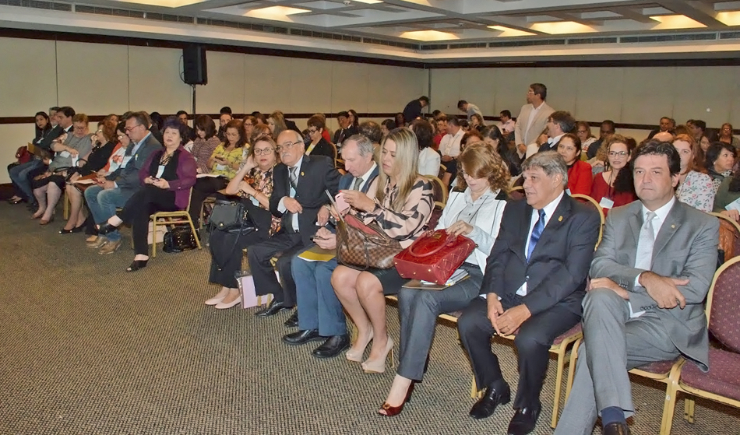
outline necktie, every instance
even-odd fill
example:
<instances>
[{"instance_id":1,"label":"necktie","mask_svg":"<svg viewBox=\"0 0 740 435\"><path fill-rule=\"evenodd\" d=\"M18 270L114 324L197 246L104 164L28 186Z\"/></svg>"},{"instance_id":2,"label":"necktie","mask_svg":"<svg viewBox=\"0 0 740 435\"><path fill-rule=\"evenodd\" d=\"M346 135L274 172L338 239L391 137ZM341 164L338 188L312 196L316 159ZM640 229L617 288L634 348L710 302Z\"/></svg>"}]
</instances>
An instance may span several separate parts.
<instances>
[{"instance_id":1,"label":"necktie","mask_svg":"<svg viewBox=\"0 0 740 435\"><path fill-rule=\"evenodd\" d=\"M528 262L534 249L541 236L543 231L545 227L545 215L544 209L538 210L539 218L535 225L533 229L530 238L527 253Z\"/></svg>"},{"instance_id":2,"label":"necktie","mask_svg":"<svg viewBox=\"0 0 740 435\"><path fill-rule=\"evenodd\" d=\"M636 255L635 268L647 270L650 270L652 265L652 257L655 238L653 223L654 218L657 216L656 213L649 211L640 232Z\"/></svg>"},{"instance_id":3,"label":"necktie","mask_svg":"<svg viewBox=\"0 0 740 435\"><path fill-rule=\"evenodd\" d=\"M297 184L297 178L296 174L297 168L295 167L289 167L289 176L291 184L291 187L294 188Z\"/></svg>"},{"instance_id":4,"label":"necktie","mask_svg":"<svg viewBox=\"0 0 740 435\"><path fill-rule=\"evenodd\" d=\"M353 185L352 190L359 190L361 183L362 185L363 180L361 177L357 177L359 178L356 178Z\"/></svg>"}]
</instances>

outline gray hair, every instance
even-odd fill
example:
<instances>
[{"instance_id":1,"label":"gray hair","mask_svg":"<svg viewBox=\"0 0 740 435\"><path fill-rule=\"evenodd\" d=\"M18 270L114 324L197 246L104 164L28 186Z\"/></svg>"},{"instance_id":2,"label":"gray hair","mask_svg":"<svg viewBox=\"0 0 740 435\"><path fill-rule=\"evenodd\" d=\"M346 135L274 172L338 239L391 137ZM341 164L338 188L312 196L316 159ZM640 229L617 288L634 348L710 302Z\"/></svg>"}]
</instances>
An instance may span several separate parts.
<instances>
[{"instance_id":1,"label":"gray hair","mask_svg":"<svg viewBox=\"0 0 740 435\"><path fill-rule=\"evenodd\" d=\"M367 137L361 134L356 134L345 140L355 142L358 148L359 152L361 156L373 155L374 151L374 146L372 141Z\"/></svg>"},{"instance_id":2,"label":"gray hair","mask_svg":"<svg viewBox=\"0 0 740 435\"><path fill-rule=\"evenodd\" d=\"M568 168L562 156L555 151L538 152L531 156L524 161L521 168L523 172L530 169L541 168L547 176L552 176L556 174L562 174L562 183L564 187L567 187L568 181Z\"/></svg>"}]
</instances>

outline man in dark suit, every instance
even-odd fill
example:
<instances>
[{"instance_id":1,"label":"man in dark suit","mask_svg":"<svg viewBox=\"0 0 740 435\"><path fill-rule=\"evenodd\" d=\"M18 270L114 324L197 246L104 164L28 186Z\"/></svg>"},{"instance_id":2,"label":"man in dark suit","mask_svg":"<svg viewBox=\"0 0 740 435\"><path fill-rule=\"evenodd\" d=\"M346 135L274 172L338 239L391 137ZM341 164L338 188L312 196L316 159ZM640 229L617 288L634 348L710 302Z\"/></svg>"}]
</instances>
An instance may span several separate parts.
<instances>
[{"instance_id":1,"label":"man in dark suit","mask_svg":"<svg viewBox=\"0 0 740 435\"><path fill-rule=\"evenodd\" d=\"M555 111L549 117L546 125L548 138L547 142L541 145L538 152L551 151L557 151L557 146L562 136L575 130L576 126L576 120L568 111Z\"/></svg>"},{"instance_id":2,"label":"man in dark suit","mask_svg":"<svg viewBox=\"0 0 740 435\"><path fill-rule=\"evenodd\" d=\"M149 130L152 121L146 112L133 112L125 121L125 126L126 133L131 140L125 152L123 162L119 168L105 177L99 177L96 185L92 186L85 190L84 195L96 224L100 225L104 224L116 213L116 209L124 206L126 202L141 186L139 172L151 153L162 148L162 144L157 141ZM87 245L92 248L100 248L99 254L109 254L114 252L121 246L121 237L120 232L116 230L98 238Z\"/></svg>"},{"instance_id":3,"label":"man in dark suit","mask_svg":"<svg viewBox=\"0 0 740 435\"><path fill-rule=\"evenodd\" d=\"M417 118L422 117L422 109L430 104L430 99L426 96L422 96L419 98L411 101L407 104L403 110L403 115L405 123L409 125ZM401 127L400 125L397 127Z\"/></svg>"},{"instance_id":4,"label":"man in dark suit","mask_svg":"<svg viewBox=\"0 0 740 435\"><path fill-rule=\"evenodd\" d=\"M298 331L284 336L283 341L290 345L301 345L318 339L325 342L313 351L312 355L317 358L333 358L350 346L350 339L347 333L346 320L342 306L331 285L331 276L337 265L336 257L326 261L311 261L301 258L300 254L292 259L292 274L296 283L298 315ZM347 172L339 181L339 190L358 190L374 198L376 185L375 180L378 175L378 165L373 161L374 147L370 139L360 135L355 135L346 140L342 152ZM321 227L316 233L314 240L315 245L326 250L336 250L336 232L332 229ZM312 244L307 250L316 247Z\"/></svg>"},{"instance_id":5,"label":"man in dark suit","mask_svg":"<svg viewBox=\"0 0 740 435\"><path fill-rule=\"evenodd\" d=\"M340 111L337 116L337 120L340 127L335 133L333 139L334 144L340 147L343 142L350 137L358 133L357 128L351 124L348 111Z\"/></svg>"},{"instance_id":6,"label":"man in dark suit","mask_svg":"<svg viewBox=\"0 0 740 435\"><path fill-rule=\"evenodd\" d=\"M301 134L291 130L280 132L277 142L281 159L281 163L276 166L273 173L273 191L270 198L270 210L273 215L282 217L281 229L267 241L251 246L248 250L248 259L256 290L258 295L273 294L271 305L255 314L262 317L272 316L282 310L292 308L296 301L296 288L292 277L290 264L293 255L311 244L311 240L317 230L328 222L329 212L325 206L330 202L324 190L329 191L332 196L336 195L340 176L331 159L324 156L304 156L305 146ZM270 261L278 253L282 253L277 263L277 268L284 285L280 286Z\"/></svg>"},{"instance_id":7,"label":"man in dark suit","mask_svg":"<svg viewBox=\"0 0 740 435\"><path fill-rule=\"evenodd\" d=\"M511 202L505 209L499 233L488 259L480 294L464 311L458 322L461 340L470 358L478 388L486 388L484 395L471 409L470 416L477 419L490 417L498 405L510 402L510 390L502 375L497 358L491 351L490 340L493 334L516 335L514 342L518 351L519 383L513 406L516 412L509 425L508 434L517 435L530 433L535 427L541 408L539 398L549 361L549 349L555 338L573 327L580 319L587 275L599 233L600 217L596 209L579 203L564 193L567 183L567 168L561 156L554 152L534 154L522 164L526 201Z\"/></svg>"},{"instance_id":8,"label":"man in dark suit","mask_svg":"<svg viewBox=\"0 0 740 435\"><path fill-rule=\"evenodd\" d=\"M632 169L638 201L611 211L608 215L604 236L592 263L590 288L584 302L583 327L585 344L580 347L573 388L555 432L559 435L590 435L600 414L605 435L626 435L630 433L625 419L634 413L628 370L654 361L673 360L682 355L705 371L709 368L707 322L703 305L716 267L719 224L717 219L678 201L674 192L680 173L680 157L673 145L654 140L633 151Z\"/></svg>"}]
</instances>

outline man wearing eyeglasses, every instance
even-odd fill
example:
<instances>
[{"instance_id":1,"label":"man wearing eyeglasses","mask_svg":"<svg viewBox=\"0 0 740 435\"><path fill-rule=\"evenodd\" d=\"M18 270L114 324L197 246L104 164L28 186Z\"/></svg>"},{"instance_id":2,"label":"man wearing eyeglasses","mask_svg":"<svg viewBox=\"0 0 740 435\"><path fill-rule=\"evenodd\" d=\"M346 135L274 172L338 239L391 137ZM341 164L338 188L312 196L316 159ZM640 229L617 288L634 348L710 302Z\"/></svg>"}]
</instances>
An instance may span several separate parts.
<instances>
[{"instance_id":1,"label":"man wearing eyeglasses","mask_svg":"<svg viewBox=\"0 0 740 435\"><path fill-rule=\"evenodd\" d=\"M310 245L317 230L328 222L329 212L326 206L329 202L325 189L333 196L337 194L340 174L334 167L333 161L325 156L305 155L305 145L301 134L287 129L279 134L277 142L281 163L276 166L273 173L273 190L270 200L270 210L273 215L281 217L281 229L268 240L250 247L248 251L248 259L256 290L258 295L272 294L274 298L267 308L256 313L259 317L269 317L281 311L293 308L296 303L296 287L291 272L291 258L299 251ZM284 286L278 282L270 259L278 253L282 253L277 263L277 268ZM289 319L289 324L294 323Z\"/></svg>"},{"instance_id":2,"label":"man wearing eyeglasses","mask_svg":"<svg viewBox=\"0 0 740 435\"><path fill-rule=\"evenodd\" d=\"M92 186L85 190L85 198L97 225L103 224L116 213L116 209L124 206L126 202L141 186L139 172L151 153L163 147L154 137L148 129L151 122L149 115L144 111L132 113L125 121L125 132L131 141L126 150L121 166L115 171L105 177L99 177L96 186ZM121 246L121 235L117 230L103 236L99 236L95 241L87 243L90 248L100 249L99 254L109 254L114 252Z\"/></svg>"}]
</instances>

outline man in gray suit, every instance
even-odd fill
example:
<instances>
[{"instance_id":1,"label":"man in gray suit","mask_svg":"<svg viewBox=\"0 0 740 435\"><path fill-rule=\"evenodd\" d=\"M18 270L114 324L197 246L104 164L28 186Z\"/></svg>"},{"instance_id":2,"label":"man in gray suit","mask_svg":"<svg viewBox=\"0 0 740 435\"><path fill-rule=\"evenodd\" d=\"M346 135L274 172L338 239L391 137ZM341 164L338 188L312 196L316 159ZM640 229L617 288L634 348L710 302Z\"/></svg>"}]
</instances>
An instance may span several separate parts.
<instances>
[{"instance_id":1,"label":"man in gray suit","mask_svg":"<svg viewBox=\"0 0 740 435\"><path fill-rule=\"evenodd\" d=\"M517 118L515 129L515 140L520 157L524 156L527 145L535 143L538 136L542 133L546 126L548 119L555 110L546 103L547 89L545 85L540 83L535 83L529 86L527 97L527 104L523 105Z\"/></svg>"},{"instance_id":2,"label":"man in gray suit","mask_svg":"<svg viewBox=\"0 0 740 435\"><path fill-rule=\"evenodd\" d=\"M97 185L89 187L84 194L87 202L96 224L101 225L116 213L116 208L123 207L126 202L141 186L139 171L153 151L160 149L162 146L147 128L151 125L151 120L147 112L134 112L125 121L125 131L131 142L127 147L121 167L107 176L98 178ZM118 231L114 231L104 236L98 236L96 240L88 243L90 248L100 248L99 254L109 254L114 252L121 246L121 236Z\"/></svg>"},{"instance_id":3,"label":"man in gray suit","mask_svg":"<svg viewBox=\"0 0 740 435\"><path fill-rule=\"evenodd\" d=\"M677 201L673 191L679 180L679 155L670 143L652 141L636 149L632 166L635 188L639 201L613 210L609 213L603 239L593 260L590 273L592 280L584 302L583 326L585 343L580 349L573 388L556 430L555 435L572 435L591 434L598 415L602 418L605 435L630 434L625 418L634 414L628 370L654 361L673 360L681 355L704 370L708 370L708 348L707 325L703 304L716 268L719 224L717 219Z\"/></svg>"}]
</instances>

